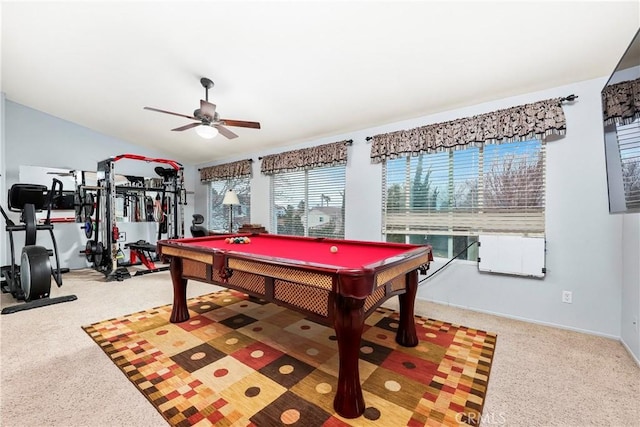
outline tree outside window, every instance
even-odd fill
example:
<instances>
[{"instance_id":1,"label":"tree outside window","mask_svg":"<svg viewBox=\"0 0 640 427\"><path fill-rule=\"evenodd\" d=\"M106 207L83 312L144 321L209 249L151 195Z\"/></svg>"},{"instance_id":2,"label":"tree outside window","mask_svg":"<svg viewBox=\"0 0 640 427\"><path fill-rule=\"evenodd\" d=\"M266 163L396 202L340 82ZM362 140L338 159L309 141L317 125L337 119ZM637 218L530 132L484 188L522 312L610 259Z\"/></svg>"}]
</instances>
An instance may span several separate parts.
<instances>
[{"instance_id":1,"label":"tree outside window","mask_svg":"<svg viewBox=\"0 0 640 427\"><path fill-rule=\"evenodd\" d=\"M436 256L451 257L461 252L468 259L477 259L477 248L464 249L476 240L480 233L492 233L528 235L544 235L544 147L539 140L532 140L441 152L385 161L385 198L383 217L383 228L387 241L404 242L420 244L428 243L432 245Z\"/></svg>"},{"instance_id":2,"label":"tree outside window","mask_svg":"<svg viewBox=\"0 0 640 427\"><path fill-rule=\"evenodd\" d=\"M244 224L250 223L250 177L242 177L223 180L212 181L210 184L209 227L211 230L227 232L229 230L230 214L230 207L222 204L225 193L232 188L237 194L241 205L236 206L232 206L233 212L233 225L232 230L237 231L240 226Z\"/></svg>"},{"instance_id":3,"label":"tree outside window","mask_svg":"<svg viewBox=\"0 0 640 427\"><path fill-rule=\"evenodd\" d=\"M271 204L272 220L271 229L280 234L321 237L344 238L345 166L335 166L280 173L272 175L271 190L272 199Z\"/></svg>"}]
</instances>

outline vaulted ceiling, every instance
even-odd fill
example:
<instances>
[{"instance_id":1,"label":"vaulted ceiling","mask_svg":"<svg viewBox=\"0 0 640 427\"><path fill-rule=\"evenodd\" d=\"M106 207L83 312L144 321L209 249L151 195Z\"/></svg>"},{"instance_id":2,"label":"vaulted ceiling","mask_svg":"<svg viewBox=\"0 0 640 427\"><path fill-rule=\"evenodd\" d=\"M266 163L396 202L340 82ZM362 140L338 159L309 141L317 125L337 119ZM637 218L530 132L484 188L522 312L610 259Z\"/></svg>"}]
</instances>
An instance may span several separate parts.
<instances>
[{"instance_id":1,"label":"vaulted ceiling","mask_svg":"<svg viewBox=\"0 0 640 427\"><path fill-rule=\"evenodd\" d=\"M640 25L640 2L476 1L292 1L54 2L3 2L2 7L2 89L7 99L140 146L156 149L179 161L196 164L294 144L515 95L610 75ZM201 139L192 129L177 133L170 130L192 122L186 118L144 110L144 105L191 116L206 94L199 78L208 76L215 84L208 94L222 118L261 122L261 130L230 127L239 137L230 141L222 136L209 140Z\"/></svg>"}]
</instances>

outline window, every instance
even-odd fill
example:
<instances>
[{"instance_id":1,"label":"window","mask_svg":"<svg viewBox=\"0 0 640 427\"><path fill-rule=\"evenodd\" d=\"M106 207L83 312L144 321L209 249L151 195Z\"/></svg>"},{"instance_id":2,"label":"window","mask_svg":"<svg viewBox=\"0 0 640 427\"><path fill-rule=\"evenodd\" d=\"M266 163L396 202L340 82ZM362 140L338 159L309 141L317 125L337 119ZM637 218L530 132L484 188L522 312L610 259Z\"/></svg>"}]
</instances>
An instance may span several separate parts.
<instances>
[{"instance_id":1,"label":"window","mask_svg":"<svg viewBox=\"0 0 640 427\"><path fill-rule=\"evenodd\" d=\"M271 230L276 230L276 234L284 234L306 236L344 238L345 165L272 174L271 182Z\"/></svg>"},{"instance_id":2,"label":"window","mask_svg":"<svg viewBox=\"0 0 640 427\"><path fill-rule=\"evenodd\" d=\"M209 221L208 225L211 230L220 231L229 231L230 219L230 207L222 204L225 193L231 188L237 193L240 204L239 206L233 206L233 231L237 231L241 225L250 222L250 177L245 177L233 178L222 180L210 181L210 198Z\"/></svg>"},{"instance_id":3,"label":"window","mask_svg":"<svg viewBox=\"0 0 640 427\"><path fill-rule=\"evenodd\" d=\"M624 202L627 210L635 210L640 209L640 120L636 120L629 124L616 126L617 138L619 152L622 172L622 180L624 195Z\"/></svg>"},{"instance_id":4,"label":"window","mask_svg":"<svg viewBox=\"0 0 640 427\"><path fill-rule=\"evenodd\" d=\"M487 144L483 146L387 160L384 165L383 230L387 241L427 244L433 245L434 256L450 258L464 250L466 246L477 240L478 234L508 234L534 236L544 236L544 145L538 140L499 144ZM460 258L477 259L477 247L473 246Z\"/></svg>"}]
</instances>

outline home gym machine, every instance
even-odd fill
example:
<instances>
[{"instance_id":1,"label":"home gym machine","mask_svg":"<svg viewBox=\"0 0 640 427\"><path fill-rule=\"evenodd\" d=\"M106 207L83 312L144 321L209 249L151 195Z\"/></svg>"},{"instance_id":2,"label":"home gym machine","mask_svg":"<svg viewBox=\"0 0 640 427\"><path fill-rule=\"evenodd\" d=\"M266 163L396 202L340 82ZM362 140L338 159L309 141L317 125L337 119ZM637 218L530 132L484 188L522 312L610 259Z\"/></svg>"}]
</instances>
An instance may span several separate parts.
<instances>
[{"instance_id":1,"label":"home gym machine","mask_svg":"<svg viewBox=\"0 0 640 427\"><path fill-rule=\"evenodd\" d=\"M184 188L183 165L172 160L152 158L131 154L124 154L98 162L97 171L97 187L79 185L80 205L86 209L84 227L88 241L83 253L96 270L102 272L108 281L115 280L121 281L131 276L127 267L132 265L143 264L147 269L136 271L135 276L169 269L168 266L157 267L154 263L156 248L155 244L141 240L124 244L124 248L130 251L130 261L124 261L122 249L120 245L121 235L117 222L117 197L124 197L124 213L129 209L133 210L133 221L141 221L154 220L158 222L157 240L184 237L183 207L186 203L186 192ZM143 178L127 176L128 185L116 185L115 162L126 159L165 164L170 167L156 167L155 171L161 178L147 180ZM95 202L95 220L86 214L93 211L89 207L93 198L86 194L96 191ZM155 199L147 195L155 192Z\"/></svg>"},{"instance_id":2,"label":"home gym machine","mask_svg":"<svg viewBox=\"0 0 640 427\"><path fill-rule=\"evenodd\" d=\"M62 284L62 278L58 252L51 219L51 209L55 198L63 197L62 182L54 178L51 189L43 185L17 183L12 186L8 194L8 209L12 212L20 212L20 224L15 224L0 205L0 212L4 218L10 242L11 258L11 264L0 268L2 278L1 287L3 293L10 293L18 300L24 300L26 303L3 308L1 314L8 314L39 307L76 300L76 295L67 295L50 299L51 276L55 281L59 288ZM16 265L14 232L25 232L25 240L20 259L20 266ZM36 245L37 231L48 230L53 244L53 250ZM37 222L36 213L44 210L48 213L42 224ZM55 268L52 268L49 258L55 256Z\"/></svg>"}]
</instances>

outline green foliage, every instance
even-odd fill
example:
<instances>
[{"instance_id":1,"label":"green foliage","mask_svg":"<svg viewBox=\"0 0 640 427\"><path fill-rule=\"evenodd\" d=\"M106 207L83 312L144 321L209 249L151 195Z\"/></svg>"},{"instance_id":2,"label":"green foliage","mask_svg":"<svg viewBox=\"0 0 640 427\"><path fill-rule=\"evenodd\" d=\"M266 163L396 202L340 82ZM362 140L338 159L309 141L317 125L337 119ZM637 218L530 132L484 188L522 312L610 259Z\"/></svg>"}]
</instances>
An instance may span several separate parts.
<instances>
[{"instance_id":1,"label":"green foliage","mask_svg":"<svg viewBox=\"0 0 640 427\"><path fill-rule=\"evenodd\" d=\"M431 191L431 184L430 177L432 172L430 168L424 173L424 177L422 177L423 173L423 169L422 165L423 161L423 157L421 154L418 159L415 175L412 184L410 196L410 208L426 208L433 211L437 206L437 201L439 193L439 189L437 187Z\"/></svg>"},{"instance_id":2,"label":"green foliage","mask_svg":"<svg viewBox=\"0 0 640 427\"><path fill-rule=\"evenodd\" d=\"M336 222L333 218L329 222L321 226L317 226L309 229L309 237L336 237Z\"/></svg>"},{"instance_id":3,"label":"green foliage","mask_svg":"<svg viewBox=\"0 0 640 427\"><path fill-rule=\"evenodd\" d=\"M404 186L397 184L393 184L387 189L387 193L386 206L388 212L396 212L401 210L405 208Z\"/></svg>"},{"instance_id":4,"label":"green foliage","mask_svg":"<svg viewBox=\"0 0 640 427\"><path fill-rule=\"evenodd\" d=\"M304 227L301 219L304 212L304 201L301 201L297 209L290 205L288 205L284 215L278 218L277 230L277 234L282 234L304 236Z\"/></svg>"}]
</instances>

